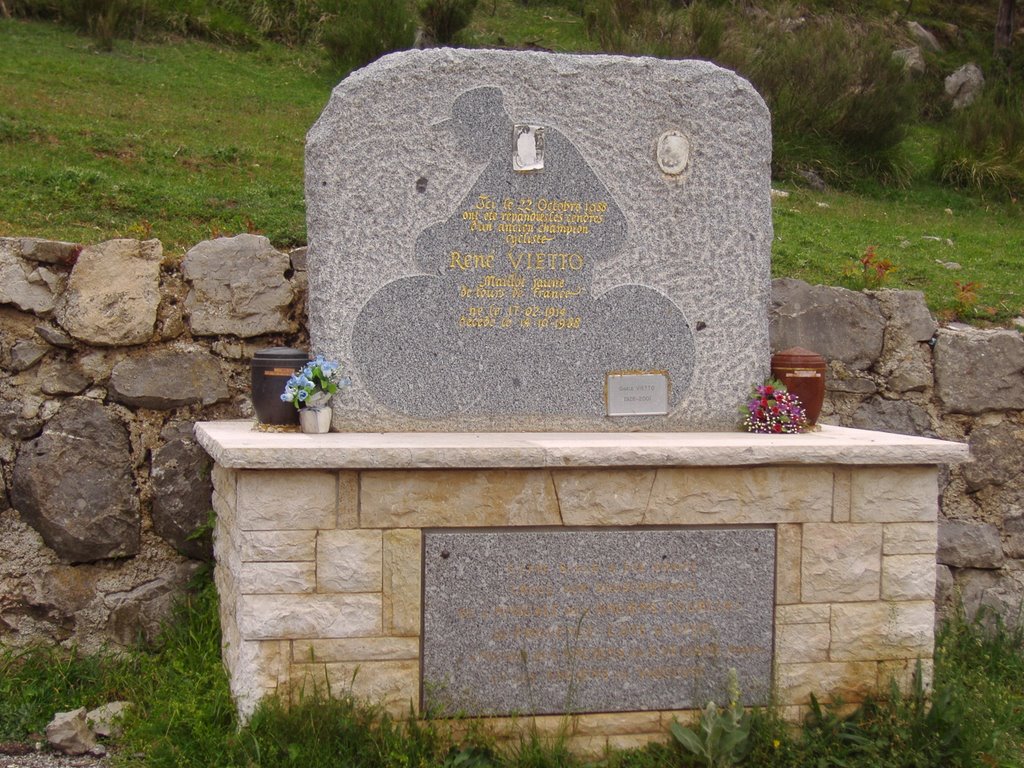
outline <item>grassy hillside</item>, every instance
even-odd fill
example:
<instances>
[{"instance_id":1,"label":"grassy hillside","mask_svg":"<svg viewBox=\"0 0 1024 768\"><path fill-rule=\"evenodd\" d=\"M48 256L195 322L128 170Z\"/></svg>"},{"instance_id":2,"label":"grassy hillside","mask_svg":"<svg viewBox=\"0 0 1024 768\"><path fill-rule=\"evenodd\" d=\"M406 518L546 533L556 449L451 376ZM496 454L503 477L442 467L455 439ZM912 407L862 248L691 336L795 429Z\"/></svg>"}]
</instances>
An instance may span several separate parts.
<instances>
[{"instance_id":1,"label":"grassy hillside","mask_svg":"<svg viewBox=\"0 0 1024 768\"><path fill-rule=\"evenodd\" d=\"M117 42L112 53L99 53L89 39L49 24L0 20L0 40L5 54L0 59L0 234L34 235L88 242L119 236L158 237L169 248L180 249L215 234L260 230L281 247L305 242L302 161L304 136L326 102L334 79L318 72L304 53L269 44L253 52L182 39L171 43Z\"/></svg>"},{"instance_id":2,"label":"grassy hillside","mask_svg":"<svg viewBox=\"0 0 1024 768\"><path fill-rule=\"evenodd\" d=\"M158 237L170 251L179 253L202 238L245 231L262 232L281 248L305 242L302 153L304 138L340 75L315 43L287 46L262 38L234 47L178 37L114 39L111 52L65 26L0 18L0 235L33 235L88 242L119 236ZM815 192L790 175L775 184L791 195L775 202L774 274L851 287L897 287L924 290L932 308L947 317L1002 323L1024 313L1024 273L1014 263L1024 248L1024 219L1019 202L999 189L983 193L939 185L932 172L936 148L946 134L939 116L912 127L897 146L902 183L886 186L865 178ZM480 0L462 39L471 44L534 47L564 51L595 49L593 1ZM970 23L960 30L958 46L941 55L950 60L984 50L983 33L989 21L978 3L965 3L961 10ZM913 3L925 19L940 29L948 3ZM863 5L901 30L901 20L883 1ZM746 4L707 3L708 8L747 8ZM871 247L875 256L866 269L858 262ZM695 43L689 26L680 44Z\"/></svg>"}]
</instances>

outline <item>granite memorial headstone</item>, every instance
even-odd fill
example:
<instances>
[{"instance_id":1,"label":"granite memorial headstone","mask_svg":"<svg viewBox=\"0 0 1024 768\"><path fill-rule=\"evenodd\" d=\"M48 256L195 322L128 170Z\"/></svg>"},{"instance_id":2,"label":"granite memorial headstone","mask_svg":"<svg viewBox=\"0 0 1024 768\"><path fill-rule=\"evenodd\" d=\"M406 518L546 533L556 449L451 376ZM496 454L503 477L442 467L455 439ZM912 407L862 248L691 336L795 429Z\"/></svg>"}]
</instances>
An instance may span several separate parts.
<instances>
[{"instance_id":1,"label":"granite memorial headstone","mask_svg":"<svg viewBox=\"0 0 1024 768\"><path fill-rule=\"evenodd\" d=\"M308 136L306 156L309 251L309 327L314 351L342 361L353 385L334 401L334 428L355 431L519 431L716 430L734 427L737 407L750 385L767 374L771 227L769 190L770 122L764 103L746 81L711 64L638 58L438 49L390 55L344 79Z\"/></svg>"}]
</instances>

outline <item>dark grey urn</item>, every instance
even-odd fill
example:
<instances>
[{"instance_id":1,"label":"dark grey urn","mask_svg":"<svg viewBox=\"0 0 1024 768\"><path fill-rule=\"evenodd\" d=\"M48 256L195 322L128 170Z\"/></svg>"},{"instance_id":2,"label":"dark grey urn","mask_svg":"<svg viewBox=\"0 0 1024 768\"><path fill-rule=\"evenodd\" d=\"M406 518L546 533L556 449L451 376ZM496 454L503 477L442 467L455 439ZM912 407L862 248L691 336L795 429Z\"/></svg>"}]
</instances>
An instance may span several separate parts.
<instances>
[{"instance_id":1,"label":"dark grey urn","mask_svg":"<svg viewBox=\"0 0 1024 768\"><path fill-rule=\"evenodd\" d=\"M291 376L305 365L309 359L307 352L298 349L283 347L261 349L254 354L251 364L252 399L257 418L260 423L277 425L298 424L298 411L292 404L281 400L285 386Z\"/></svg>"}]
</instances>

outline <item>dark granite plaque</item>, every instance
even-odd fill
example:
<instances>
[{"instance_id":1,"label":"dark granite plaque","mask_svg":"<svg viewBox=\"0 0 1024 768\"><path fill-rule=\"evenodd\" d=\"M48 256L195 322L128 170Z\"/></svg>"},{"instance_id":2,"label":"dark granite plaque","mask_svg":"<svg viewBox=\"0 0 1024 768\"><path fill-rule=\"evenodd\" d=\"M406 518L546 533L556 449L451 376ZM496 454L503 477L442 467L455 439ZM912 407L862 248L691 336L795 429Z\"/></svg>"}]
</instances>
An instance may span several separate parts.
<instances>
[{"instance_id":1,"label":"dark granite plaque","mask_svg":"<svg viewBox=\"0 0 1024 768\"><path fill-rule=\"evenodd\" d=\"M686 709L727 701L730 669L735 671L744 705L767 705L770 696L773 647L775 532L772 526L694 529L556 529L513 531L424 531L422 702L425 709L443 714L498 715Z\"/></svg>"}]
</instances>

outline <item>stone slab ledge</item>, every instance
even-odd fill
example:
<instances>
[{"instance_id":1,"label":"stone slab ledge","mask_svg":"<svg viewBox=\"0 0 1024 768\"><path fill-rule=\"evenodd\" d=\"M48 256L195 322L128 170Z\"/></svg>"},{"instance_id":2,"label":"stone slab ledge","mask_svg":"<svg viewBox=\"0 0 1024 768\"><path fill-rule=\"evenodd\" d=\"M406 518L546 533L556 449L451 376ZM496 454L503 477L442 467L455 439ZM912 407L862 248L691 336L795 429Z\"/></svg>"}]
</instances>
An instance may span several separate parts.
<instances>
[{"instance_id":1,"label":"stone slab ledge","mask_svg":"<svg viewBox=\"0 0 1024 768\"><path fill-rule=\"evenodd\" d=\"M312 435L293 432L265 432L255 429L255 421L197 422L194 431L199 442L219 466L234 469L413 469L436 468L526 468L665 466L732 466L776 464L895 465L953 464L968 460L968 444L919 437L829 426L801 435L761 435L742 432L690 433L335 433Z\"/></svg>"}]
</instances>

